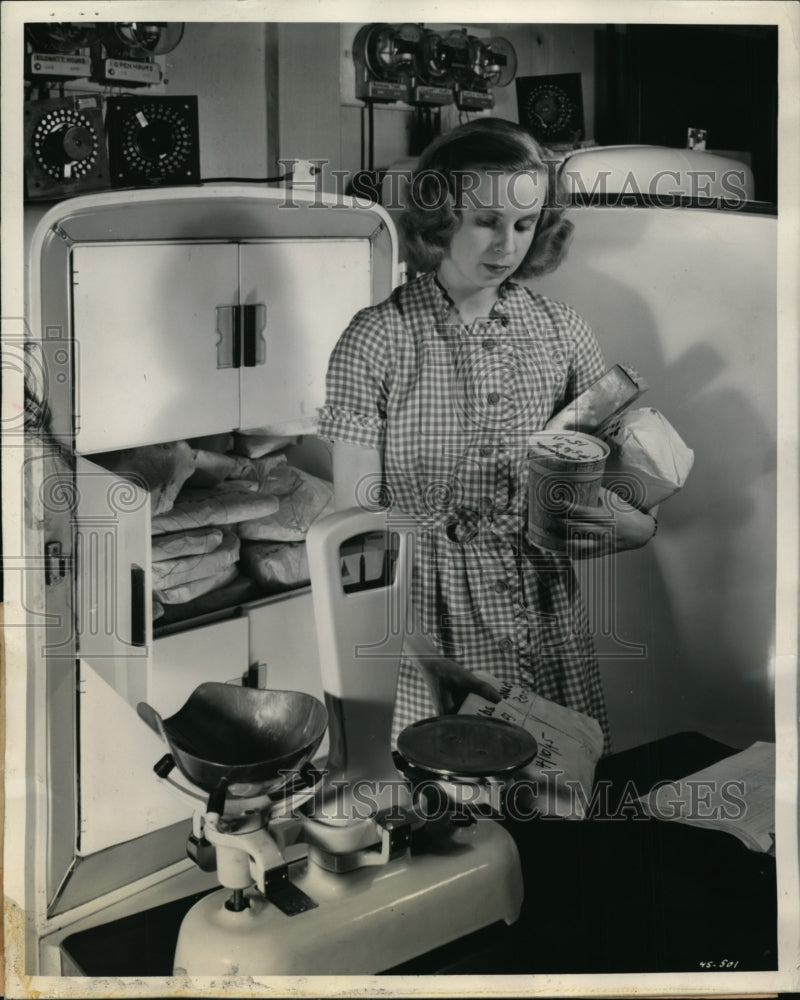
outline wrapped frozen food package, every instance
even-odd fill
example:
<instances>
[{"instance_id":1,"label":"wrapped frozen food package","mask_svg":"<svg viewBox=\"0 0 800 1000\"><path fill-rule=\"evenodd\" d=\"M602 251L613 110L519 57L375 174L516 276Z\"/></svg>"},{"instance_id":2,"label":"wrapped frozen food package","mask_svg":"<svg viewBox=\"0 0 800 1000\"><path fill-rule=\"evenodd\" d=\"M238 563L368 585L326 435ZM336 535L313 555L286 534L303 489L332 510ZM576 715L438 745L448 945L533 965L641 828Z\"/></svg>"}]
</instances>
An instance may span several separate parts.
<instances>
[{"instance_id":1,"label":"wrapped frozen food package","mask_svg":"<svg viewBox=\"0 0 800 1000\"><path fill-rule=\"evenodd\" d=\"M259 458L284 448L297 442L297 435L280 435L256 431L237 431L235 437L235 451L240 455L251 458Z\"/></svg>"},{"instance_id":2,"label":"wrapped frozen food package","mask_svg":"<svg viewBox=\"0 0 800 1000\"><path fill-rule=\"evenodd\" d=\"M172 587L162 588L155 588L154 593L155 600L165 605L172 604L183 604L211 591L221 588L232 582L239 575L236 563L210 576Z\"/></svg>"},{"instance_id":3,"label":"wrapped frozen food package","mask_svg":"<svg viewBox=\"0 0 800 1000\"><path fill-rule=\"evenodd\" d=\"M310 578L305 543L246 542L242 545L239 564L241 571L257 583L268 593L275 593L307 584Z\"/></svg>"},{"instance_id":4,"label":"wrapped frozen food package","mask_svg":"<svg viewBox=\"0 0 800 1000\"><path fill-rule=\"evenodd\" d=\"M186 620L201 615L235 607L259 597L260 591L256 583L240 573L224 585L193 598L182 604L168 604L163 606L159 626L168 625Z\"/></svg>"},{"instance_id":5,"label":"wrapped frozen food package","mask_svg":"<svg viewBox=\"0 0 800 1000\"><path fill-rule=\"evenodd\" d=\"M234 437L232 432L225 432L223 433L209 435L201 437L188 439L189 445L194 449L203 449L216 452L225 453L231 452L234 447Z\"/></svg>"},{"instance_id":6,"label":"wrapped frozen food package","mask_svg":"<svg viewBox=\"0 0 800 1000\"><path fill-rule=\"evenodd\" d=\"M212 552L222 543L223 533L222 528L215 526L209 526L191 530L180 531L168 534L153 536L152 541L152 561L157 562Z\"/></svg>"},{"instance_id":7,"label":"wrapped frozen food package","mask_svg":"<svg viewBox=\"0 0 800 1000\"><path fill-rule=\"evenodd\" d=\"M479 671L478 676L489 683L502 698L499 702L493 703L476 694L469 694L459 710L459 714L472 714L508 722L521 726L533 735L537 743L537 757L513 774L512 781L526 781L532 793L532 805L542 816L556 816L572 820L587 818L586 805L591 801L596 765L603 751L603 733L598 722L585 714L548 700L533 691L512 683L502 682L487 672Z\"/></svg>"},{"instance_id":8,"label":"wrapped frozen food package","mask_svg":"<svg viewBox=\"0 0 800 1000\"><path fill-rule=\"evenodd\" d=\"M186 441L182 441L132 448L94 456L93 460L102 467L132 481L144 484L150 494L152 515L158 515L170 511L180 490L194 471L195 463L193 450Z\"/></svg>"},{"instance_id":9,"label":"wrapped frozen food package","mask_svg":"<svg viewBox=\"0 0 800 1000\"><path fill-rule=\"evenodd\" d=\"M634 368L626 364L618 364L612 368L549 420L545 429L549 431L563 431L570 430L593 434L597 432L601 425L629 406L648 389L648 385Z\"/></svg>"},{"instance_id":10,"label":"wrapped frozen food package","mask_svg":"<svg viewBox=\"0 0 800 1000\"><path fill-rule=\"evenodd\" d=\"M694 453L683 441L677 432L660 412L651 407L626 411L607 423L598 434L611 447L603 478L603 486L613 490L634 506L647 511L679 491L685 484L694 462Z\"/></svg>"},{"instance_id":11,"label":"wrapped frozen food package","mask_svg":"<svg viewBox=\"0 0 800 1000\"><path fill-rule=\"evenodd\" d=\"M265 516L276 512L280 503L276 497L258 491L258 483L237 480L221 483L212 488L198 489L184 489L171 510L153 517L151 524L152 533L156 535L213 525L234 524L241 521Z\"/></svg>"},{"instance_id":12,"label":"wrapped frozen food package","mask_svg":"<svg viewBox=\"0 0 800 1000\"><path fill-rule=\"evenodd\" d=\"M255 479L255 473L251 460L244 456L229 454L198 448L195 452L195 470L187 482L188 487L209 487L228 480L242 480Z\"/></svg>"},{"instance_id":13,"label":"wrapped frozen food package","mask_svg":"<svg viewBox=\"0 0 800 1000\"><path fill-rule=\"evenodd\" d=\"M268 456L253 460L259 490L278 497L286 496L291 493L297 488L300 478L300 470L287 463L285 454Z\"/></svg>"},{"instance_id":14,"label":"wrapped frozen food package","mask_svg":"<svg viewBox=\"0 0 800 1000\"><path fill-rule=\"evenodd\" d=\"M261 486L278 497L279 506L277 512L240 523L237 529L241 538L252 540L302 541L314 521L333 510L333 485L292 466L277 466Z\"/></svg>"},{"instance_id":15,"label":"wrapped frozen food package","mask_svg":"<svg viewBox=\"0 0 800 1000\"><path fill-rule=\"evenodd\" d=\"M152 563L153 586L159 589L172 587L210 577L236 562L239 556L240 541L234 531L224 531L220 544L210 552L184 556Z\"/></svg>"}]
</instances>

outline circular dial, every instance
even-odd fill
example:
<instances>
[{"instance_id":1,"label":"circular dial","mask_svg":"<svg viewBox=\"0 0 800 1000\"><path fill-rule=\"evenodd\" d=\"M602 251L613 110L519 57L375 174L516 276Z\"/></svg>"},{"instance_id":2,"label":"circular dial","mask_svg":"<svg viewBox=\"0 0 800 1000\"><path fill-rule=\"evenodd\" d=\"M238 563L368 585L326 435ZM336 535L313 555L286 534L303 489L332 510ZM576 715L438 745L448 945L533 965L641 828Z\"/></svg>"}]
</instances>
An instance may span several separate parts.
<instances>
[{"instance_id":1,"label":"circular dial","mask_svg":"<svg viewBox=\"0 0 800 1000\"><path fill-rule=\"evenodd\" d=\"M476 81L485 86L506 86L515 76L517 65L516 54L510 42L503 38L496 37L491 39L488 43L476 38L470 40L471 69Z\"/></svg>"},{"instance_id":2,"label":"circular dial","mask_svg":"<svg viewBox=\"0 0 800 1000\"><path fill-rule=\"evenodd\" d=\"M108 47L117 54L137 58L161 55L171 52L180 42L184 33L184 24L180 22L155 22L151 23L139 22L117 22L106 27L105 40Z\"/></svg>"},{"instance_id":3,"label":"circular dial","mask_svg":"<svg viewBox=\"0 0 800 1000\"><path fill-rule=\"evenodd\" d=\"M188 176L191 172L187 167L192 151L192 136L186 121L177 108L158 104L145 104L140 106L125 119L122 125L122 155L130 170L148 177L157 178L175 175L183 170Z\"/></svg>"},{"instance_id":4,"label":"circular dial","mask_svg":"<svg viewBox=\"0 0 800 1000\"><path fill-rule=\"evenodd\" d=\"M54 179L78 179L85 176L94 166L98 159L99 143L97 134L90 120L79 111L67 108L59 108L48 113L39 122L33 134L33 154L41 169Z\"/></svg>"},{"instance_id":5,"label":"circular dial","mask_svg":"<svg viewBox=\"0 0 800 1000\"><path fill-rule=\"evenodd\" d=\"M542 85L531 92L526 99L525 106L529 123L538 133L544 136L550 136L561 132L571 126L576 110L575 104L561 88L553 85Z\"/></svg>"},{"instance_id":6,"label":"circular dial","mask_svg":"<svg viewBox=\"0 0 800 1000\"><path fill-rule=\"evenodd\" d=\"M96 31L95 27L73 23L58 23L48 24L32 23L25 26L25 33L35 51L42 52L67 54L75 52L91 43L95 37Z\"/></svg>"},{"instance_id":7,"label":"circular dial","mask_svg":"<svg viewBox=\"0 0 800 1000\"><path fill-rule=\"evenodd\" d=\"M380 79L391 79L400 73L412 71L415 51L422 37L421 29L413 24L403 24L398 28L388 25L376 25L369 33L366 39L365 49L366 61L372 73Z\"/></svg>"},{"instance_id":8,"label":"circular dial","mask_svg":"<svg viewBox=\"0 0 800 1000\"><path fill-rule=\"evenodd\" d=\"M433 32L425 32L415 55L415 69L421 80L430 85L447 86L452 83L452 76L449 66L447 51L443 46L441 36Z\"/></svg>"}]
</instances>

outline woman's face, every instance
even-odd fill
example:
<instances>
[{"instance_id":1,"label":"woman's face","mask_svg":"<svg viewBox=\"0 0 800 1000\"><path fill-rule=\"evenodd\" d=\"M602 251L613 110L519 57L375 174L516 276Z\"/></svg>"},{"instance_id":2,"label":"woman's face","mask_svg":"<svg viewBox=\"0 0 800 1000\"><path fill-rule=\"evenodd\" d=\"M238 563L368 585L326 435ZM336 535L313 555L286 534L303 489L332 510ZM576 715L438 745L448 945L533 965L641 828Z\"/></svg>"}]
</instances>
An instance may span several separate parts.
<instances>
[{"instance_id":1,"label":"woman's face","mask_svg":"<svg viewBox=\"0 0 800 1000\"><path fill-rule=\"evenodd\" d=\"M477 171L467 174L460 202L464 206L458 212L459 224L440 267L440 275L446 287L464 292L496 287L513 274L524 258L532 242L535 226L543 207L546 195L546 179L544 173L518 171L507 173Z\"/></svg>"}]
</instances>

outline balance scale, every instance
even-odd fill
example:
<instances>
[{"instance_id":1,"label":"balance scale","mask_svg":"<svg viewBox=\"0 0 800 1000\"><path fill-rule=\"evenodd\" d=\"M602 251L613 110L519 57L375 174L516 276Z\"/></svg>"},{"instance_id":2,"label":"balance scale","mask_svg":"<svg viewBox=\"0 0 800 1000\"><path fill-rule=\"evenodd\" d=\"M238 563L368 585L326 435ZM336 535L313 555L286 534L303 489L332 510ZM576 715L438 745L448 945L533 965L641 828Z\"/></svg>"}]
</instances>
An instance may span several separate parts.
<instances>
[{"instance_id":1,"label":"balance scale","mask_svg":"<svg viewBox=\"0 0 800 1000\"><path fill-rule=\"evenodd\" d=\"M215 871L222 887L194 904L180 927L173 973L188 976L365 975L381 972L500 920L511 925L519 916L523 895L519 857L513 838L493 820L476 817L469 804L492 797L504 775L534 758L537 744L526 730L498 720L456 715L424 720L405 730L398 743L410 777L400 772L391 751L391 730L411 571L409 531L387 524L387 513L355 510L334 514L314 524L306 536L326 708L310 695L211 683L201 684L177 713L164 721L151 706L140 702L138 713L168 743L170 751L155 767L157 774L193 801L195 812L187 853L205 871ZM341 581L339 547L357 535L384 531L387 565L394 565L375 588L345 592ZM309 766L328 725L331 750L323 771ZM184 780L170 776L175 767Z\"/></svg>"}]
</instances>

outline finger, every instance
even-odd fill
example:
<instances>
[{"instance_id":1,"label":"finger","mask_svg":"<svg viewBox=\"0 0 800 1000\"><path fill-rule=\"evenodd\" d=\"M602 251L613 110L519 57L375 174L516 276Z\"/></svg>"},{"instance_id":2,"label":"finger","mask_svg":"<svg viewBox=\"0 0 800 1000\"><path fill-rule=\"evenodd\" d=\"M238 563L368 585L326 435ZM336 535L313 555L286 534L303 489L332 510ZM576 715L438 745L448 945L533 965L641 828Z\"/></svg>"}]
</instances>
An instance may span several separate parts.
<instances>
[{"instance_id":1,"label":"finger","mask_svg":"<svg viewBox=\"0 0 800 1000\"><path fill-rule=\"evenodd\" d=\"M582 538L574 535L570 540L569 545L570 554L574 558L602 556L612 554L614 550L611 533L587 538Z\"/></svg>"},{"instance_id":2,"label":"finger","mask_svg":"<svg viewBox=\"0 0 800 1000\"><path fill-rule=\"evenodd\" d=\"M499 703L502 699L501 694L489 683L475 679L475 685L473 689L476 694L493 703Z\"/></svg>"},{"instance_id":3,"label":"finger","mask_svg":"<svg viewBox=\"0 0 800 1000\"><path fill-rule=\"evenodd\" d=\"M578 505L576 504L569 509L568 520L603 520L610 521L614 519L616 508L612 513L607 506L598 506Z\"/></svg>"}]
</instances>

